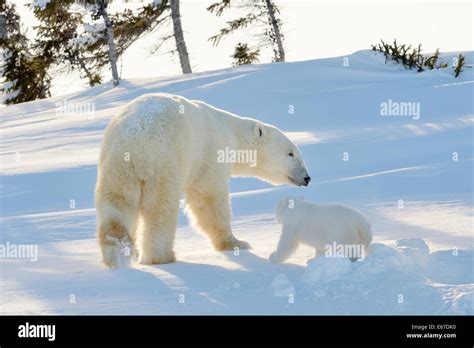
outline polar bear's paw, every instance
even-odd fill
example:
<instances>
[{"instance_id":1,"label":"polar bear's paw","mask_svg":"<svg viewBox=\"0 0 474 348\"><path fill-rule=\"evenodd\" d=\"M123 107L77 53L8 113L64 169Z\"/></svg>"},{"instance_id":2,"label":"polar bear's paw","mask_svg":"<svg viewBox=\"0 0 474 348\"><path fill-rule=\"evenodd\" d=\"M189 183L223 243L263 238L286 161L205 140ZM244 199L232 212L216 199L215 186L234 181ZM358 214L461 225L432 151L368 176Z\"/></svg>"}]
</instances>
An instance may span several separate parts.
<instances>
[{"instance_id":1,"label":"polar bear's paw","mask_svg":"<svg viewBox=\"0 0 474 348\"><path fill-rule=\"evenodd\" d=\"M249 243L244 241L239 240L232 236L232 238L221 241L219 243L215 244L215 248L220 251L230 250L241 249L251 249L251 247Z\"/></svg>"},{"instance_id":2,"label":"polar bear's paw","mask_svg":"<svg viewBox=\"0 0 474 348\"><path fill-rule=\"evenodd\" d=\"M310 258L306 260L306 265L308 265L314 261L316 260L316 256L311 258Z\"/></svg>"},{"instance_id":3,"label":"polar bear's paw","mask_svg":"<svg viewBox=\"0 0 474 348\"><path fill-rule=\"evenodd\" d=\"M238 240L237 239L236 244L233 249L235 249L235 247L239 248L240 249L251 249L251 245L248 242L244 241Z\"/></svg>"},{"instance_id":4,"label":"polar bear's paw","mask_svg":"<svg viewBox=\"0 0 474 348\"><path fill-rule=\"evenodd\" d=\"M165 253L162 255L153 255L144 253L140 255L138 259L138 263L145 265L160 264L164 264L171 263L176 261L175 253L172 251Z\"/></svg>"},{"instance_id":5,"label":"polar bear's paw","mask_svg":"<svg viewBox=\"0 0 474 348\"><path fill-rule=\"evenodd\" d=\"M269 261L273 263L281 263L282 261L279 255L275 252L273 252L269 257Z\"/></svg>"},{"instance_id":6,"label":"polar bear's paw","mask_svg":"<svg viewBox=\"0 0 474 348\"><path fill-rule=\"evenodd\" d=\"M128 267L130 263L130 258L133 246L128 238L119 239L107 236L107 241L110 243L101 245L101 248L103 257L103 261L106 266L110 268L121 268Z\"/></svg>"},{"instance_id":7,"label":"polar bear's paw","mask_svg":"<svg viewBox=\"0 0 474 348\"><path fill-rule=\"evenodd\" d=\"M119 250L118 246L114 245L103 245L102 247L103 261L106 266L110 268L117 268L118 266L118 258Z\"/></svg>"}]
</instances>

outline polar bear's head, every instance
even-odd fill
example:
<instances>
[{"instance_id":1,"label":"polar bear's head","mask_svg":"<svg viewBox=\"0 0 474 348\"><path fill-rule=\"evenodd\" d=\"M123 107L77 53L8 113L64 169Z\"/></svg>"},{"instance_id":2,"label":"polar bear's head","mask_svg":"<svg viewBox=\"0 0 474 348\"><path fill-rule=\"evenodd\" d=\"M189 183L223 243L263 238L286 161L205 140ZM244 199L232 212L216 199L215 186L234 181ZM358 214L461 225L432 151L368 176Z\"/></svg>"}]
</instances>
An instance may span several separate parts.
<instances>
[{"instance_id":1,"label":"polar bear's head","mask_svg":"<svg viewBox=\"0 0 474 348\"><path fill-rule=\"evenodd\" d=\"M257 153L256 176L275 185L288 184L299 186L308 186L311 179L304 163L301 153L297 147L284 133L274 126L257 122L254 126L254 136L257 140Z\"/></svg>"}]
</instances>

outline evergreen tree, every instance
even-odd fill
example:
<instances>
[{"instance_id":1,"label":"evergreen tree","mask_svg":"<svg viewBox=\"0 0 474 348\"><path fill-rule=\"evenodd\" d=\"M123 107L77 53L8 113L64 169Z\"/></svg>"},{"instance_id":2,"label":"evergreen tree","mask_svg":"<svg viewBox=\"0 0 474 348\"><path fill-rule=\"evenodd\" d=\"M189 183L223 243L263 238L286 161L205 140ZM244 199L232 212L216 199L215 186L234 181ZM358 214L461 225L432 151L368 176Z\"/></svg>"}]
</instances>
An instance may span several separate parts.
<instances>
[{"instance_id":1,"label":"evergreen tree","mask_svg":"<svg viewBox=\"0 0 474 348\"><path fill-rule=\"evenodd\" d=\"M181 17L180 13L179 0L170 0L171 18L172 16L174 36L176 44L176 49L178 53L183 74L191 73L192 72L190 64L188 51L185 43L184 36L181 24Z\"/></svg>"},{"instance_id":2,"label":"evergreen tree","mask_svg":"<svg viewBox=\"0 0 474 348\"><path fill-rule=\"evenodd\" d=\"M122 12L114 13L109 13L109 0L76 0L76 2L82 4L90 16L92 21L88 21L84 27L84 32L78 40L83 44L83 50L96 70L109 64L112 74L112 79L114 86L118 85L120 79L117 66L118 59L132 43L139 39L142 35L155 29L161 22L161 16L167 7L165 3L153 3L144 6L137 11L126 9Z\"/></svg>"},{"instance_id":3,"label":"evergreen tree","mask_svg":"<svg viewBox=\"0 0 474 348\"><path fill-rule=\"evenodd\" d=\"M234 65L239 65L252 64L258 62L259 58L259 51L258 49L253 51L250 50L247 43L238 43L235 48L234 54L230 57L234 58Z\"/></svg>"},{"instance_id":4,"label":"evergreen tree","mask_svg":"<svg viewBox=\"0 0 474 348\"><path fill-rule=\"evenodd\" d=\"M118 78L117 69L117 58L122 55L125 51L130 46L143 35L156 29L162 22L162 15L168 7L166 1L150 4L143 7L136 12L129 9L121 13L116 13L109 16L107 12L107 0L88 0L99 4L93 14L93 19L103 18L106 29L101 31L94 26L90 27L89 32L92 38L92 44L88 46L87 50L96 58L100 66L105 66L107 61L111 64L114 81Z\"/></svg>"},{"instance_id":5,"label":"evergreen tree","mask_svg":"<svg viewBox=\"0 0 474 348\"><path fill-rule=\"evenodd\" d=\"M98 35L93 35L90 37L96 40L91 44L93 45L102 40L102 45L92 47L105 50L112 74L112 81L114 86L119 85L119 78L117 66L118 57L113 26L113 22L110 17L108 10L109 0L78 0L79 3L82 3L85 9L90 12L91 17L95 22L90 27L93 34L100 34ZM103 60L103 54L101 56Z\"/></svg>"},{"instance_id":6,"label":"evergreen tree","mask_svg":"<svg viewBox=\"0 0 474 348\"><path fill-rule=\"evenodd\" d=\"M227 22L227 27L221 29L219 33L209 38L214 45L218 45L220 40L237 30L244 29L251 25L259 27L263 30L260 35L260 47L270 46L273 51L273 61L278 62L285 62L285 53L283 45L283 35L281 32L282 22L278 17L280 11L273 0L245 0L241 1L231 0L221 0L207 7L208 11L218 16L222 16L222 13L233 6L240 8L248 12L248 14L244 16L231 21Z\"/></svg>"},{"instance_id":7,"label":"evergreen tree","mask_svg":"<svg viewBox=\"0 0 474 348\"><path fill-rule=\"evenodd\" d=\"M1 64L2 86L1 90L5 97L5 104L13 104L45 98L50 96L50 90L51 80L48 71L53 59L49 51L41 52L44 54L37 54L31 46L30 42L21 28L20 17L17 12L14 4L2 2L0 9L2 20L5 24L0 40L1 54Z\"/></svg>"},{"instance_id":8,"label":"evergreen tree","mask_svg":"<svg viewBox=\"0 0 474 348\"><path fill-rule=\"evenodd\" d=\"M6 8L6 4L3 0L0 4L0 40L2 39L6 39L7 32L6 29L6 12L5 14Z\"/></svg>"},{"instance_id":9,"label":"evergreen tree","mask_svg":"<svg viewBox=\"0 0 474 348\"><path fill-rule=\"evenodd\" d=\"M151 50L152 54L158 51L170 40L174 40L174 48L168 53L177 54L179 58L181 69L183 74L192 73L189 55L185 41L180 12L180 0L161 0L160 4L166 11L166 15L161 18L161 23L162 27L171 25L172 29L172 32L161 36L156 45Z\"/></svg>"},{"instance_id":10,"label":"evergreen tree","mask_svg":"<svg viewBox=\"0 0 474 348\"><path fill-rule=\"evenodd\" d=\"M50 96L51 77L48 72L53 68L64 68L80 70L91 86L100 83L102 79L101 72L106 65L111 67L114 85L119 81L117 61L127 48L144 34L157 28L163 21L162 15L168 8L166 2L146 5L135 11L127 9L122 12L109 14L107 10L108 0L58 0L34 1L30 6L39 22L34 32L34 40L30 40L21 29L20 19L13 5L0 2L0 24L5 23L0 29L0 42L2 61L0 66L2 79L2 91L6 98L6 103L18 103L43 98Z\"/></svg>"},{"instance_id":11,"label":"evergreen tree","mask_svg":"<svg viewBox=\"0 0 474 348\"><path fill-rule=\"evenodd\" d=\"M155 1L151 4L142 7L140 11L134 12L131 10L126 10L122 13L116 13L109 16L113 31L111 36L108 30L106 32L99 30L93 26L89 30L93 42L96 42L88 47L88 51L93 52L98 61L102 62L108 59L113 68L113 56L119 56L134 42L145 33L149 33L164 25L171 19L173 28L173 35L165 36L164 41L174 38L176 50L178 54L183 73L191 73L192 71L190 63L181 23L180 6L179 0L163 0L161 1ZM82 0L83 3L91 5L98 4L93 11L93 18L97 19L107 13L107 0ZM159 48L163 43L162 41L157 47ZM107 23L106 18L103 23ZM113 35L114 40L110 40ZM116 45L111 45L112 41ZM107 58L104 53L107 53ZM106 51L103 50L107 47Z\"/></svg>"},{"instance_id":12,"label":"evergreen tree","mask_svg":"<svg viewBox=\"0 0 474 348\"><path fill-rule=\"evenodd\" d=\"M34 46L41 52L50 52L57 65L64 65L71 70L79 69L88 80L90 85L93 86L101 82L102 78L98 66L93 64L93 57L87 55L86 48L86 43L80 35L80 30L83 25L84 18L83 13L77 7L74 0L51 0L44 6L39 6L34 3L32 5L34 13L40 24L36 27L37 35Z\"/></svg>"},{"instance_id":13,"label":"evergreen tree","mask_svg":"<svg viewBox=\"0 0 474 348\"><path fill-rule=\"evenodd\" d=\"M37 27L37 47L43 50L49 49L53 51L56 64L63 65L70 69L79 69L88 80L91 86L100 83L102 79L102 69L107 66L111 68L114 85L118 84L119 78L117 63L118 59L126 50L131 45L144 34L156 28L162 22L160 17L165 10L166 6L149 4L134 11L128 8L118 13L107 13L107 2L92 0L87 1L79 0L51 0L44 6L33 5L35 15L41 24ZM112 29L110 34L110 24Z\"/></svg>"}]
</instances>

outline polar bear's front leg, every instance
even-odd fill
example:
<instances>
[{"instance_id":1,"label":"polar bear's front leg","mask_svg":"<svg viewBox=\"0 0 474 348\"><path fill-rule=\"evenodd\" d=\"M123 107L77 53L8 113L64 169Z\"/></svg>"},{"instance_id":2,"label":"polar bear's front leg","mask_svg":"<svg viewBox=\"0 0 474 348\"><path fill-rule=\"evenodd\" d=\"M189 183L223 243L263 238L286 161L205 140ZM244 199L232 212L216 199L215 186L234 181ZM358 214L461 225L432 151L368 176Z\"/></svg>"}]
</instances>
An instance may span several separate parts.
<instances>
[{"instance_id":1,"label":"polar bear's front leg","mask_svg":"<svg viewBox=\"0 0 474 348\"><path fill-rule=\"evenodd\" d=\"M324 249L321 249L315 248L314 257L307 260L306 263L307 265L311 263L316 260L317 257L324 256L325 254L325 253Z\"/></svg>"},{"instance_id":2,"label":"polar bear's front leg","mask_svg":"<svg viewBox=\"0 0 474 348\"><path fill-rule=\"evenodd\" d=\"M187 211L194 225L205 232L210 238L216 250L223 251L237 248L242 249L247 249L251 247L247 242L241 241L234 237L231 231L231 212L228 192L220 194L207 195L201 194L195 191L190 191L186 193Z\"/></svg>"},{"instance_id":3,"label":"polar bear's front leg","mask_svg":"<svg viewBox=\"0 0 474 348\"><path fill-rule=\"evenodd\" d=\"M282 231L278 245L276 251L271 254L269 258L271 262L276 263L280 263L286 261L294 252L297 249L299 242L297 237L293 230L284 225L283 226Z\"/></svg>"}]
</instances>

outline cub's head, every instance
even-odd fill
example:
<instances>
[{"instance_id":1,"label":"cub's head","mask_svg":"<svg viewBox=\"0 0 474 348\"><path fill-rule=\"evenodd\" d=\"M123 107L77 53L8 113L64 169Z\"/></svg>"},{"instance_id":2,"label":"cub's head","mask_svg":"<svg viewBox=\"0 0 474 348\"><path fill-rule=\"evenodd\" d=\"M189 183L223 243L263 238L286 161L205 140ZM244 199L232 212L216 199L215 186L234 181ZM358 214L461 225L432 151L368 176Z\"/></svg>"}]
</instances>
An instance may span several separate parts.
<instances>
[{"instance_id":1,"label":"cub's head","mask_svg":"<svg viewBox=\"0 0 474 348\"><path fill-rule=\"evenodd\" d=\"M276 208L276 218L279 223L283 223L283 217L288 210L290 209L294 209L299 203L300 202L304 201L304 197L287 197L285 198L280 200L277 205Z\"/></svg>"},{"instance_id":2,"label":"cub's head","mask_svg":"<svg viewBox=\"0 0 474 348\"><path fill-rule=\"evenodd\" d=\"M296 145L281 131L277 128L268 124L256 123L254 127L254 135L257 139L257 155L256 176L275 185L290 184L297 186L308 186L311 179L307 170L300 152Z\"/></svg>"}]
</instances>

